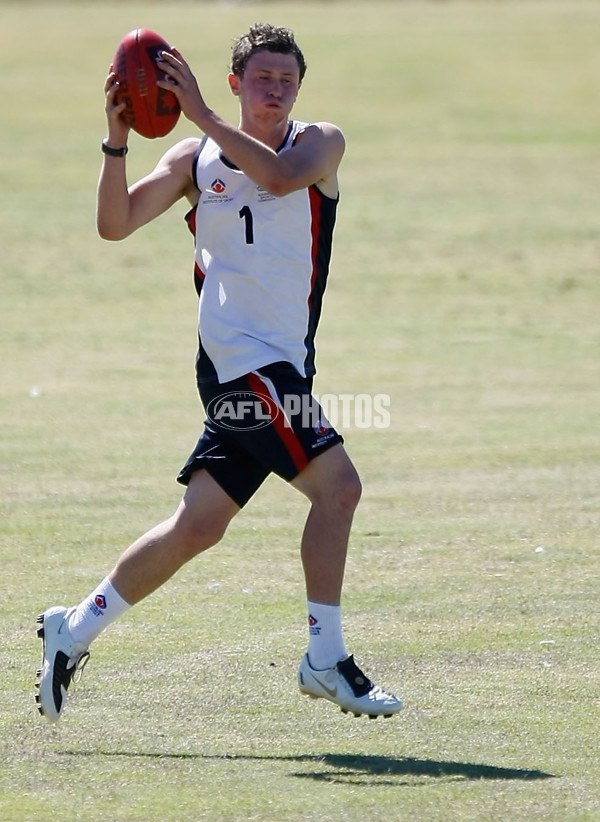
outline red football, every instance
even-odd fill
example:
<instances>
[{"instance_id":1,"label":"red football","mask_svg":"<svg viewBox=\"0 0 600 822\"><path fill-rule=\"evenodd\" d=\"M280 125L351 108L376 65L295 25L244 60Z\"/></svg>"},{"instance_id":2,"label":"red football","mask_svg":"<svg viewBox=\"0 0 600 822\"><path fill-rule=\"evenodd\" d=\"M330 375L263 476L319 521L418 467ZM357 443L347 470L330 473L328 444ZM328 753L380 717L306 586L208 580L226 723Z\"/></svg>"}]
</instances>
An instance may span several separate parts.
<instances>
[{"instance_id":1,"label":"red football","mask_svg":"<svg viewBox=\"0 0 600 822\"><path fill-rule=\"evenodd\" d=\"M117 101L126 103L126 107L121 115L132 129L144 137L151 138L161 137L167 134L175 127L180 115L179 103L173 92L157 87L156 80L164 78L165 74L160 72L156 64L159 53L163 50L169 51L170 47L164 39L149 29L140 28L130 32L121 40L113 61L113 67L119 82Z\"/></svg>"}]
</instances>

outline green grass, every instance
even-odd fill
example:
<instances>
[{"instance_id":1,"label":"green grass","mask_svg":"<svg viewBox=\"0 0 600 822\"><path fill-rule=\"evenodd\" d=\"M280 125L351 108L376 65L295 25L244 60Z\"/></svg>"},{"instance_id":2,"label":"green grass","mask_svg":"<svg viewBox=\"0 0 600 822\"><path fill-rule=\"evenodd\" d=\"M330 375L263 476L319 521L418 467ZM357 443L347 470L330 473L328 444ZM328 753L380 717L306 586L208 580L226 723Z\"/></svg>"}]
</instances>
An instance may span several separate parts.
<instances>
[{"instance_id":1,"label":"green grass","mask_svg":"<svg viewBox=\"0 0 600 822\"><path fill-rule=\"evenodd\" d=\"M106 817L119 822L186 822L190 820L412 820L420 822L594 822L600 817L598 608L600 493L599 175L597 92L599 4L591 1L388 3L0 3L0 88L4 104L0 140L0 337L2 345L0 499L0 818L9 822ZM195 317L190 243L180 207L120 245L102 243L94 229L94 198L104 126L102 84L117 41L139 24L158 30L189 57L211 104L232 120L237 114L224 82L230 40L258 18L294 27L310 64L296 115L339 123L348 137L334 263L320 334L317 392L390 394L391 428L343 431L366 488L352 539L344 607L347 643L380 682L405 696L403 715L377 723L344 717L332 706L299 697L294 673L305 644L305 606L297 545L307 505L280 481L271 479L233 525L223 544L188 567L98 639L87 671L58 727L44 722L35 710L33 680L39 654L34 615L54 602L76 602L107 572L130 539L171 513L181 495L174 477L195 441L203 416L194 389ZM185 122L160 142L131 137L130 178L151 168L167 145L191 131Z\"/></svg>"}]
</instances>

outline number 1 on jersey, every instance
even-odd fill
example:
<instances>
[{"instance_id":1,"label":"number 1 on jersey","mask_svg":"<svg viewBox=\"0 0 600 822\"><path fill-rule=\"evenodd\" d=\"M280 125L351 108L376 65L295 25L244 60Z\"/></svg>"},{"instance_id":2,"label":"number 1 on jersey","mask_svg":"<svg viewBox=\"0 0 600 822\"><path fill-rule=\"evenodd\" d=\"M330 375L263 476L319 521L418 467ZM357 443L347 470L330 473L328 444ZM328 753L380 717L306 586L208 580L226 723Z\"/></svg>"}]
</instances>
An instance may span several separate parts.
<instances>
[{"instance_id":1,"label":"number 1 on jersey","mask_svg":"<svg viewBox=\"0 0 600 822\"><path fill-rule=\"evenodd\" d=\"M253 222L253 216L249 205L244 205L239 212L239 217L245 221L245 241L248 245L254 243Z\"/></svg>"}]
</instances>

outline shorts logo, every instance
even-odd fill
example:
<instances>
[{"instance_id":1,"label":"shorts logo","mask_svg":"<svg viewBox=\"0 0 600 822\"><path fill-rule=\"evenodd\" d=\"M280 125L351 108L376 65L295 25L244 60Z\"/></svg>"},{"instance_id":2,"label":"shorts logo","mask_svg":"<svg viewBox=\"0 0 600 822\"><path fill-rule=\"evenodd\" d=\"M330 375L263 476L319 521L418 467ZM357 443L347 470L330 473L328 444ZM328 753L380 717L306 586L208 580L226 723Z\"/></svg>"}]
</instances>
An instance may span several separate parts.
<instances>
[{"instance_id":1,"label":"shorts logo","mask_svg":"<svg viewBox=\"0 0 600 822\"><path fill-rule=\"evenodd\" d=\"M226 187L225 183L221 179L217 178L211 183L211 190L217 194L221 194L225 191Z\"/></svg>"},{"instance_id":2,"label":"shorts logo","mask_svg":"<svg viewBox=\"0 0 600 822\"><path fill-rule=\"evenodd\" d=\"M95 596L94 601L95 605L99 608L103 610L105 610L107 606L106 605L106 600L104 596L100 594Z\"/></svg>"},{"instance_id":3,"label":"shorts logo","mask_svg":"<svg viewBox=\"0 0 600 822\"><path fill-rule=\"evenodd\" d=\"M239 392L230 392L220 395L209 402L206 409L208 417L217 427L232 431L249 431L261 429L273 423L280 412L279 407L270 396L250 391L241 391Z\"/></svg>"},{"instance_id":4,"label":"shorts logo","mask_svg":"<svg viewBox=\"0 0 600 822\"><path fill-rule=\"evenodd\" d=\"M328 434L331 428L321 420L320 420L314 428L314 432L319 436L324 436Z\"/></svg>"}]
</instances>

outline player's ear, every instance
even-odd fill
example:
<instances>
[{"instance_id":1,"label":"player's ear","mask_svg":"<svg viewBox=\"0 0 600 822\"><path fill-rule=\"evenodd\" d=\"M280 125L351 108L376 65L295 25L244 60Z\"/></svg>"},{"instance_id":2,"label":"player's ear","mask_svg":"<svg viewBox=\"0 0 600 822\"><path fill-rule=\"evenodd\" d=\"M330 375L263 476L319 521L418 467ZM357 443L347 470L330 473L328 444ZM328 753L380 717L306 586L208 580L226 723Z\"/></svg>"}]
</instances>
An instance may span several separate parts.
<instances>
[{"instance_id":1,"label":"player's ear","mask_svg":"<svg viewBox=\"0 0 600 822\"><path fill-rule=\"evenodd\" d=\"M235 96L239 96L240 90L239 86L240 82L240 77L232 72L228 73L228 81L230 88L232 92Z\"/></svg>"}]
</instances>

